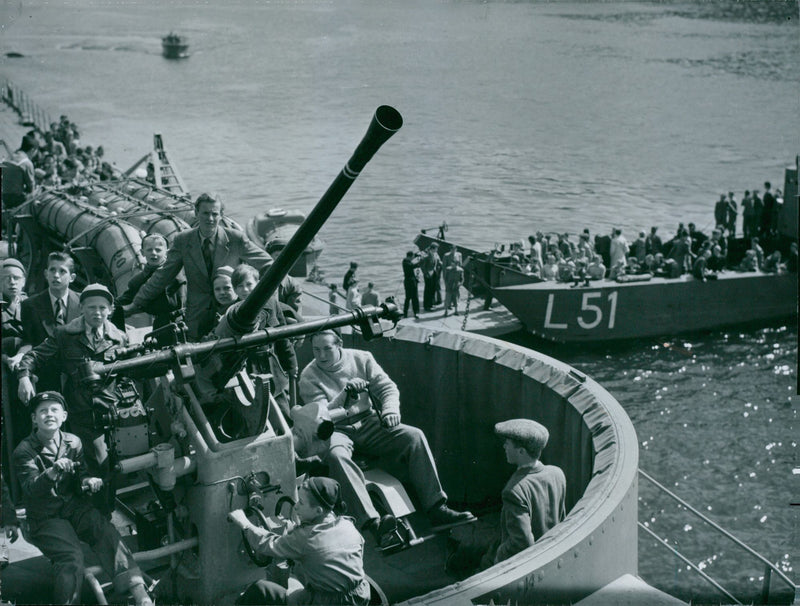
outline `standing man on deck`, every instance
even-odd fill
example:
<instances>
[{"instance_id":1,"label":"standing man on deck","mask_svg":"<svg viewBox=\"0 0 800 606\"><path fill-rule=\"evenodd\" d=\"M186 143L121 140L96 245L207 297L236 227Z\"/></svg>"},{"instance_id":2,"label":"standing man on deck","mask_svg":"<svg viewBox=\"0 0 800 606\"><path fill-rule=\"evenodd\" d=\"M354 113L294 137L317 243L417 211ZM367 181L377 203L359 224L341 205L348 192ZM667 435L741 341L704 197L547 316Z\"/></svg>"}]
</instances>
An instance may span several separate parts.
<instances>
[{"instance_id":1,"label":"standing man on deck","mask_svg":"<svg viewBox=\"0 0 800 606\"><path fill-rule=\"evenodd\" d=\"M407 317L410 304L415 318L419 318L419 306L418 283L416 270L422 262L420 256L412 251L408 251L402 262L404 281L403 280L405 299L403 316Z\"/></svg>"},{"instance_id":2,"label":"standing man on deck","mask_svg":"<svg viewBox=\"0 0 800 606\"><path fill-rule=\"evenodd\" d=\"M181 269L185 271L187 283L186 322L190 339L197 339L211 331L215 324L215 306L212 289L212 278L216 268L227 265L234 267L242 263L247 263L259 269L272 263L272 259L266 251L258 248L240 231L220 225L223 209L222 203L205 192L195 200L195 213L198 223L197 227L176 235L168 252L165 264L155 272L141 288L130 304L123 306L124 313L129 314L142 310L168 287L178 275Z\"/></svg>"},{"instance_id":3,"label":"standing man on deck","mask_svg":"<svg viewBox=\"0 0 800 606\"><path fill-rule=\"evenodd\" d=\"M434 242L428 247L426 255L422 260L421 268L423 272L424 283L423 304L425 311L431 311L435 304L435 295L438 288L437 282L439 278L441 267L441 260L438 254L438 245Z\"/></svg>"},{"instance_id":4,"label":"standing man on deck","mask_svg":"<svg viewBox=\"0 0 800 606\"><path fill-rule=\"evenodd\" d=\"M763 197L763 210L761 218L760 233L762 240L766 240L771 235L776 224L777 206L777 201L771 191L771 182L764 182L765 191Z\"/></svg>"},{"instance_id":5,"label":"standing man on deck","mask_svg":"<svg viewBox=\"0 0 800 606\"><path fill-rule=\"evenodd\" d=\"M358 262L350 262L349 268L345 274L343 280L343 288L346 293L352 284L352 283L356 278L356 274L358 267Z\"/></svg>"}]
</instances>

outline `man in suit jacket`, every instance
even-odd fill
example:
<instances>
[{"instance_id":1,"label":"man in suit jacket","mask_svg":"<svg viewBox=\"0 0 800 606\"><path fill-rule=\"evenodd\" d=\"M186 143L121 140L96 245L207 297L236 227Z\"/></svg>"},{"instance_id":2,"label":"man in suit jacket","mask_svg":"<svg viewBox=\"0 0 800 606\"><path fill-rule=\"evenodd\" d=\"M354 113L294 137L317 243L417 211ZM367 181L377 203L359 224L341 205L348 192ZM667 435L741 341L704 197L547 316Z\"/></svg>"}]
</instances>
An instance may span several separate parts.
<instances>
[{"instance_id":1,"label":"man in suit jacket","mask_svg":"<svg viewBox=\"0 0 800 606\"><path fill-rule=\"evenodd\" d=\"M54 335L55 329L72 321L81 315L79 295L68 287L75 280L74 261L67 253L54 252L49 255L45 272L48 288L24 301L21 307L21 320L23 327L23 347L17 355L15 367L26 352ZM62 391L60 374L56 369L44 368L39 373L37 391Z\"/></svg>"},{"instance_id":2,"label":"man in suit jacket","mask_svg":"<svg viewBox=\"0 0 800 606\"><path fill-rule=\"evenodd\" d=\"M147 304L165 290L183 268L187 282L186 321L190 338L196 339L213 329L215 318L215 304L212 287L212 277L216 268L227 265L234 267L242 263L247 263L259 269L272 263L270 255L250 241L244 233L220 225L223 208L220 202L207 194L200 194L195 203L195 212L198 222L197 227L176 235L168 252L166 263L147 280L130 304L123 306L125 314L135 313L145 308Z\"/></svg>"}]
</instances>

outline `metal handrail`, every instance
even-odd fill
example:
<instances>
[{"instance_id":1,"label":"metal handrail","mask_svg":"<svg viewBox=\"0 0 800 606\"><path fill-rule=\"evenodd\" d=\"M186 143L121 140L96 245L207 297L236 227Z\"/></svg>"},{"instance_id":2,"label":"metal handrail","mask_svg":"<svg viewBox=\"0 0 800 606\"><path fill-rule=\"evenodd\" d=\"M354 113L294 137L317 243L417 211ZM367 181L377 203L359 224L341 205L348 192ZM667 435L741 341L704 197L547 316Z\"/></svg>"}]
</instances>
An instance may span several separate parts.
<instances>
[{"instance_id":1,"label":"metal handrail","mask_svg":"<svg viewBox=\"0 0 800 606\"><path fill-rule=\"evenodd\" d=\"M663 546L665 547L689 566L704 579L711 584L735 604L742 605L742 603L738 600L728 591L721 585L677 550L660 537L652 530L640 522L637 522L640 528L644 529L648 533Z\"/></svg>"},{"instance_id":2,"label":"metal handrail","mask_svg":"<svg viewBox=\"0 0 800 606\"><path fill-rule=\"evenodd\" d=\"M798 585L796 584L774 564L765 557L756 551L683 500L640 468L637 470L641 476L657 487L657 488L677 502L687 510L705 522L721 534L742 548L766 566L765 580L765 584L762 590L762 597L767 601L769 593L769 583L773 572L793 590L796 600L798 592ZM640 523L640 526L653 533Z\"/></svg>"},{"instance_id":3,"label":"metal handrail","mask_svg":"<svg viewBox=\"0 0 800 606\"><path fill-rule=\"evenodd\" d=\"M31 100L29 96L7 78L3 78L2 83L2 100L20 114L21 117L26 116L33 124L35 129L43 133L49 130L49 126L52 120L49 114L42 108ZM11 92L11 98L9 98L8 92Z\"/></svg>"},{"instance_id":4,"label":"metal handrail","mask_svg":"<svg viewBox=\"0 0 800 606\"><path fill-rule=\"evenodd\" d=\"M335 302L330 301L323 298L307 290L303 289L303 295L308 296L335 307L340 310L348 312L351 310Z\"/></svg>"}]
</instances>

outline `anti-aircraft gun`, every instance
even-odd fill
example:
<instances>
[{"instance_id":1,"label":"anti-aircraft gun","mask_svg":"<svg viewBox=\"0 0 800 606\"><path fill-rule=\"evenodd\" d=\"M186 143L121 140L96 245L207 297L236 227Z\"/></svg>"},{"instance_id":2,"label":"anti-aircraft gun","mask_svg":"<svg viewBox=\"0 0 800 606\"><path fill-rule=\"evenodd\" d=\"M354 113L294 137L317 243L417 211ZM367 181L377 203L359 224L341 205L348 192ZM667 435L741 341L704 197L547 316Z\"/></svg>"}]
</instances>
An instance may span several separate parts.
<instances>
[{"instance_id":1,"label":"anti-aircraft gun","mask_svg":"<svg viewBox=\"0 0 800 606\"><path fill-rule=\"evenodd\" d=\"M399 320L397 308L391 303L357 309L349 313L284 326L254 330L259 312L376 151L402 126L402 116L392 107L381 106L350 159L249 296L228 311L216 331L216 340L188 344L175 336L168 347L158 348L154 339L120 352L112 363L87 367L85 377L87 389L100 384L106 376L115 376L122 385L120 401L101 415L114 456L116 474L145 473L158 499L158 516L137 528L140 542L137 560L142 564L169 561L172 587L183 591L171 598L201 604L219 603L235 591L263 575L244 552L241 534L224 521L229 510L246 506L272 514L285 503L296 499L294 455L291 429L269 392L268 378L240 373L246 352L281 339L298 337L329 328L358 325L366 339L382 335L380 319ZM152 535L151 545L140 544ZM133 382L143 387L137 392Z\"/></svg>"}]
</instances>

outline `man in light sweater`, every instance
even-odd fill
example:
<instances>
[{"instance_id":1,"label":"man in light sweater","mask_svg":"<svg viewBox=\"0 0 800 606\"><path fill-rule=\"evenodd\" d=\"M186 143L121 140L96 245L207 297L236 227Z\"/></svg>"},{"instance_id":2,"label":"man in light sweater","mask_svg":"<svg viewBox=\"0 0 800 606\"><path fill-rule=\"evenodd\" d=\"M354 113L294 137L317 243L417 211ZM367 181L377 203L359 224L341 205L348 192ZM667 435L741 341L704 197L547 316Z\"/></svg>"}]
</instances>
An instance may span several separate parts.
<instances>
[{"instance_id":1,"label":"man in light sweater","mask_svg":"<svg viewBox=\"0 0 800 606\"><path fill-rule=\"evenodd\" d=\"M399 390L369 352L343 348L341 337L333 329L316 333L312 338L313 360L302 371L299 382L299 393L306 407L326 407L334 419L347 419L346 424L340 422L321 453L322 460L328 464L331 477L341 483L343 499L360 526L375 533L379 541L394 530L393 519L380 518L367 492L363 471L351 460L354 447L370 455L376 455L401 467L401 480L411 482L432 526L437 529L474 520L472 513L455 511L446 506L447 496L442 488L426 437L420 429L401 423Z\"/></svg>"}]
</instances>

